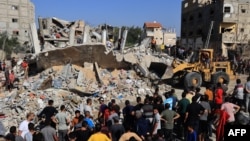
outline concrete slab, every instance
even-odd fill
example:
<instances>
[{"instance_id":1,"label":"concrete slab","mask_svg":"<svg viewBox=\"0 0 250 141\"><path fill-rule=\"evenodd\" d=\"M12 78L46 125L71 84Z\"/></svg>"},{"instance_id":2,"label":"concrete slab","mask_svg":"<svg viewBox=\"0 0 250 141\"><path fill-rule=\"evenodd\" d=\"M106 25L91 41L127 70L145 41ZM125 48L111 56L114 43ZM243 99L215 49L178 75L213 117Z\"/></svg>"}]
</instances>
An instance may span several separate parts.
<instances>
[{"instance_id":1,"label":"concrete slab","mask_svg":"<svg viewBox=\"0 0 250 141\"><path fill-rule=\"evenodd\" d=\"M123 58L125 59L123 60L132 64L134 64L138 63L138 61L133 52L129 52L131 53L124 54Z\"/></svg>"}]
</instances>

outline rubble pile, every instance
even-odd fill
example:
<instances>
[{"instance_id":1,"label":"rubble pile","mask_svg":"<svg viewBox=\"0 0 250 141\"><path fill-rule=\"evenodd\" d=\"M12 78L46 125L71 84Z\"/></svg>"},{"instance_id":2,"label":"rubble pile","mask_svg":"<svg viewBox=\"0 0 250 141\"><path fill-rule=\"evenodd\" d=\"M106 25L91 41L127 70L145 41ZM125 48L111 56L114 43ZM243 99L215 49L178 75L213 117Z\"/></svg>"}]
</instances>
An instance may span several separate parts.
<instances>
[{"instance_id":1,"label":"rubble pile","mask_svg":"<svg viewBox=\"0 0 250 141\"><path fill-rule=\"evenodd\" d=\"M82 21L78 21L70 22L56 18L49 18L45 19L39 18L39 31L41 38L44 38L44 48L41 53L39 45L34 47L36 52L29 57L29 70L40 71L34 76L30 76L28 80L24 80L23 76L23 72L20 68L22 61L19 61L15 67L16 75L21 81L17 84L18 88L8 92L6 91L0 94L1 99L0 104L0 131L4 134L12 125L17 126L24 119L26 114L31 111L37 114L46 106L49 99L54 100L54 106L59 109L60 105L65 104L69 117L72 118L76 109L81 109L82 104L86 104L86 98L92 98L93 102L93 113L97 112L99 105L98 99L101 95L108 103L112 99L116 99L117 104L124 106L124 102L128 99L132 102L135 102L137 96L153 95L156 83L159 88L159 94L169 91L171 87L165 83L159 84L159 80L166 79L168 75L172 75L169 72L173 58L163 53L159 53L153 54L148 47L150 43L151 38L145 38L141 43L132 47L125 47L126 38L126 34L123 35L121 50L115 50L115 46L111 48L107 48L106 41L106 36L111 36L112 31L108 33L101 27L94 29L87 25ZM34 44L38 44L38 40L34 40Z\"/></svg>"},{"instance_id":2,"label":"rubble pile","mask_svg":"<svg viewBox=\"0 0 250 141\"><path fill-rule=\"evenodd\" d=\"M17 126L24 119L26 114L31 111L37 114L46 106L49 99L54 99L54 106L59 109L60 105L64 104L67 108L69 117L73 118L75 109L79 109L81 104L86 104L86 98L92 98L93 102L93 110L95 114L99 107L98 97L102 96L108 103L112 99L116 99L117 103L121 105L128 99L135 103L136 96L144 97L146 95L152 95L155 89L149 78L140 76L137 72L132 69L131 70L119 69L105 69L98 67L98 63L92 63L84 62L83 67L75 65L69 63L65 65L51 67L34 76L30 77L29 80L20 81L21 88L18 90L14 89L9 93L0 96L3 98L0 102L1 105L0 116L3 126L6 130L2 131L7 131L12 125ZM163 84L159 85L160 93L170 90L170 86Z\"/></svg>"}]
</instances>

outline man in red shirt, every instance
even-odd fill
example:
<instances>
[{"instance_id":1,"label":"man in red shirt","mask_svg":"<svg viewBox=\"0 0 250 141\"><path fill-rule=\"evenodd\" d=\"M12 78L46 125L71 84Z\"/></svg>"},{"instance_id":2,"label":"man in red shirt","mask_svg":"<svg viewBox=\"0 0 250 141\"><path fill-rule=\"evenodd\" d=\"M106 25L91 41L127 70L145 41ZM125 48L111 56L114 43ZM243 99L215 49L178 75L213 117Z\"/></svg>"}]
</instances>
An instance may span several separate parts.
<instances>
[{"instance_id":1,"label":"man in red shirt","mask_svg":"<svg viewBox=\"0 0 250 141\"><path fill-rule=\"evenodd\" d=\"M24 77L27 81L28 77L28 67L29 69L28 63L26 59L24 59L21 65L24 71Z\"/></svg>"},{"instance_id":2,"label":"man in red shirt","mask_svg":"<svg viewBox=\"0 0 250 141\"><path fill-rule=\"evenodd\" d=\"M218 82L217 87L215 91L215 107L216 109L220 109L223 102L223 95L224 91L222 87L222 85L223 84L219 83Z\"/></svg>"},{"instance_id":3,"label":"man in red shirt","mask_svg":"<svg viewBox=\"0 0 250 141\"><path fill-rule=\"evenodd\" d=\"M11 91L14 87L14 85L15 75L13 70L12 69L10 74L9 75L8 89L10 93Z\"/></svg>"}]
</instances>

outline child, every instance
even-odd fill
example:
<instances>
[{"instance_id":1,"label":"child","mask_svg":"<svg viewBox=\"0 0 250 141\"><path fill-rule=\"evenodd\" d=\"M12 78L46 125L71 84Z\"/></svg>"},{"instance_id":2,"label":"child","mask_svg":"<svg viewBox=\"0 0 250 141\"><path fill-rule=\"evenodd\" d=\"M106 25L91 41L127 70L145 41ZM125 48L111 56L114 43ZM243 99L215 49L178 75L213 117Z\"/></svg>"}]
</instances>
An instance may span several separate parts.
<instances>
[{"instance_id":1,"label":"child","mask_svg":"<svg viewBox=\"0 0 250 141\"><path fill-rule=\"evenodd\" d=\"M187 141L197 141L197 134L195 130L194 130L192 125L190 125L189 124L188 129Z\"/></svg>"}]
</instances>

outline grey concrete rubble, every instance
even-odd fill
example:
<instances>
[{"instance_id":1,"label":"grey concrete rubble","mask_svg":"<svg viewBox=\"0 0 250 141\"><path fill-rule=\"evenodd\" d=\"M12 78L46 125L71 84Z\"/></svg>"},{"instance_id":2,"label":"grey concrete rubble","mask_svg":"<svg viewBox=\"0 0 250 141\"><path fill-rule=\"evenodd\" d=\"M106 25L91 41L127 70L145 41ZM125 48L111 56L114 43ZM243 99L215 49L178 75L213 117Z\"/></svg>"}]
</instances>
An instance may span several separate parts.
<instances>
[{"instance_id":1,"label":"grey concrete rubble","mask_svg":"<svg viewBox=\"0 0 250 141\"><path fill-rule=\"evenodd\" d=\"M86 103L87 98L93 99L93 112L97 112L99 106L98 97L102 96L107 102L112 99L116 99L118 104L123 105L128 98L131 102L135 102L136 96L153 95L155 88L156 81L163 79L173 59L164 53L160 53L152 54L149 48L150 39L146 38L140 43L131 48L125 46L125 41L123 41L122 51L114 50L115 46L108 50L105 44L99 42L106 42L104 38L107 35L99 29L94 29L85 24L81 21L69 22L55 18L43 19L39 18L40 33L45 39L44 50L36 54L29 55L28 59L31 63L30 69L37 69L38 73L34 75L30 76L28 80L24 80L21 65L22 60L19 60L17 64L14 68L16 76L21 80L16 86L20 88L15 89L10 92L4 91L0 92L1 101L0 102L0 127L2 132L7 131L12 125L17 126L21 121L25 119L25 114L31 111L37 114L46 106L49 99L53 99L56 108L63 104L66 106L69 117L73 118L75 109L81 109L81 105ZM160 95L172 88L166 84L159 85ZM4 81L4 74L0 73L1 80ZM36 67L31 67L34 62ZM123 33L124 38L127 33ZM59 33L61 35L55 35ZM60 36L59 38L54 36Z\"/></svg>"}]
</instances>

